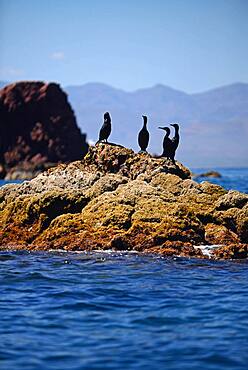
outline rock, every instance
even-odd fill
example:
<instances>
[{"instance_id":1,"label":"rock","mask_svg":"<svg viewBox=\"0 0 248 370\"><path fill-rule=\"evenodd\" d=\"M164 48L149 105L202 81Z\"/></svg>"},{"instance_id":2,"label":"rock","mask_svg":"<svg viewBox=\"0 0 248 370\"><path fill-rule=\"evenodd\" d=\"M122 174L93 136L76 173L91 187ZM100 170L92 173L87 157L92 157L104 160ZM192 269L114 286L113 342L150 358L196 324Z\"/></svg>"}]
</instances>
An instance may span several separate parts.
<instances>
[{"instance_id":1,"label":"rock","mask_svg":"<svg viewBox=\"0 0 248 370\"><path fill-rule=\"evenodd\" d=\"M215 171L209 171L199 174L194 174L193 176L196 178L206 177L209 178L221 178L222 176L219 172Z\"/></svg>"},{"instance_id":2,"label":"rock","mask_svg":"<svg viewBox=\"0 0 248 370\"><path fill-rule=\"evenodd\" d=\"M0 164L0 179L4 179L6 175L6 171L4 165L2 164Z\"/></svg>"},{"instance_id":3,"label":"rock","mask_svg":"<svg viewBox=\"0 0 248 370\"><path fill-rule=\"evenodd\" d=\"M87 151L88 147L85 139L85 135L81 133L77 125L74 113L70 105L67 100L67 97L58 84L53 83L33 82L18 82L7 86L0 90L0 165L7 174L6 179L20 179L33 177L47 168L52 166L60 162L66 162L83 158Z\"/></svg>"},{"instance_id":4,"label":"rock","mask_svg":"<svg viewBox=\"0 0 248 370\"><path fill-rule=\"evenodd\" d=\"M219 225L211 224L212 223L205 225L205 239L208 244L213 245L226 244L239 243L240 241L239 237L232 231L223 225Z\"/></svg>"},{"instance_id":5,"label":"rock","mask_svg":"<svg viewBox=\"0 0 248 370\"><path fill-rule=\"evenodd\" d=\"M213 256L217 259L247 259L248 257L248 244L235 243L237 244L232 244L227 246L223 246L214 250Z\"/></svg>"},{"instance_id":6,"label":"rock","mask_svg":"<svg viewBox=\"0 0 248 370\"><path fill-rule=\"evenodd\" d=\"M173 256L190 257L205 258L201 250L196 248L189 243L183 243L179 241L175 242L166 241L162 246L157 247L153 247L147 250L144 250L144 252L158 254L166 256Z\"/></svg>"},{"instance_id":7,"label":"rock","mask_svg":"<svg viewBox=\"0 0 248 370\"><path fill-rule=\"evenodd\" d=\"M170 160L163 158L155 158L146 153L135 153L131 150L115 145L99 144L90 148L84 159L67 164L61 164L54 168L49 169L30 181L14 185L6 185L0 189L0 244L5 248L42 249L88 250L99 249L132 250L147 253L157 253L169 256L184 256L206 258L200 249L194 247L208 244L223 245L223 249L216 249L215 258L228 258L228 247L231 257L234 249L239 251L242 245L248 244L248 205L245 194L225 190L219 186L205 182L199 184L191 180L189 170L179 163L173 164ZM237 252L239 256L246 256L245 253Z\"/></svg>"},{"instance_id":8,"label":"rock","mask_svg":"<svg viewBox=\"0 0 248 370\"><path fill-rule=\"evenodd\" d=\"M226 194L219 198L219 199L216 205L216 209L219 210L225 210L231 208L241 208L246 204L248 203L248 194L243 194L237 191L231 190Z\"/></svg>"}]
</instances>

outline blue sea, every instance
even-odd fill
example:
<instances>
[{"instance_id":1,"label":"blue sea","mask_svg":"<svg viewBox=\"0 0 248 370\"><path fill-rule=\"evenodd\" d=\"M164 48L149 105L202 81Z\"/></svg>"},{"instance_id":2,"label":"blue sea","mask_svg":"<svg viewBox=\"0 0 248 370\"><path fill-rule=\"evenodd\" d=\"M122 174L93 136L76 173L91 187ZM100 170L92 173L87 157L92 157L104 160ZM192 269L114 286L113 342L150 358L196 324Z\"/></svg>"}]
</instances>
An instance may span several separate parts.
<instances>
[{"instance_id":1,"label":"blue sea","mask_svg":"<svg viewBox=\"0 0 248 370\"><path fill-rule=\"evenodd\" d=\"M49 252L22 252L0 252L0 370L28 370L137 369L169 369L173 370L190 369L197 370L248 369L248 261L218 261L176 258L163 258L158 256L108 252L82 253L53 251ZM225 187L248 192L248 169L221 169L222 178L210 180Z\"/></svg>"},{"instance_id":2,"label":"blue sea","mask_svg":"<svg viewBox=\"0 0 248 370\"><path fill-rule=\"evenodd\" d=\"M208 181L218 185L222 186L228 190L237 190L246 193L248 193L248 168L214 168L209 169L203 168L195 168L197 169L192 169L192 173L196 174L200 174L205 173L212 170L219 172L222 176L219 178L200 178L194 179L198 182L204 181Z\"/></svg>"}]
</instances>

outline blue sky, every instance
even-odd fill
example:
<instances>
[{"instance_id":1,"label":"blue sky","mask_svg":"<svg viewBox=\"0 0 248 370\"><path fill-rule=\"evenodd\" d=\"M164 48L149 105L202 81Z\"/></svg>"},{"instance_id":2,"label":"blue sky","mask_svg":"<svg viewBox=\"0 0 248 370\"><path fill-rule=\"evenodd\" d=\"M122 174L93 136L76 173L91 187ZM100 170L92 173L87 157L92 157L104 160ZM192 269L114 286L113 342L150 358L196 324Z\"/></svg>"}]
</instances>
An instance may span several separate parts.
<instances>
[{"instance_id":1,"label":"blue sky","mask_svg":"<svg viewBox=\"0 0 248 370\"><path fill-rule=\"evenodd\" d=\"M160 83L188 92L198 92L234 82L248 82L248 0L158 0L146 1L128 0L124 1L116 0L85 0L0 0L0 79L9 81L22 80L34 80L57 81L63 85L82 84L95 81L105 83L127 90L132 90Z\"/></svg>"}]
</instances>

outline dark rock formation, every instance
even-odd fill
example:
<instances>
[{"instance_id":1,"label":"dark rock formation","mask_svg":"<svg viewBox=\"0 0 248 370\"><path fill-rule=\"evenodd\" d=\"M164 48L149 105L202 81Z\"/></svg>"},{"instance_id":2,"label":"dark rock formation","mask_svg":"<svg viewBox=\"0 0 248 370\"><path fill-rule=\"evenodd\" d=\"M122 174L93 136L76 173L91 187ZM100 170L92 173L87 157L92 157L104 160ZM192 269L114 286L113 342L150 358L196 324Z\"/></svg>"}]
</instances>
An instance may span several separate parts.
<instances>
[{"instance_id":1,"label":"dark rock formation","mask_svg":"<svg viewBox=\"0 0 248 370\"><path fill-rule=\"evenodd\" d=\"M81 134L80 130L77 125L74 113L70 105L67 100L67 96L62 90L59 85L54 83L32 82L18 82L7 86L0 90L0 164L2 167L2 176L7 171L9 177L25 177L41 171L52 164L80 159L86 154L88 148L85 139L85 135Z\"/></svg>"},{"instance_id":2,"label":"dark rock formation","mask_svg":"<svg viewBox=\"0 0 248 370\"><path fill-rule=\"evenodd\" d=\"M149 154L141 153L136 154L131 150L121 147L103 144L91 148L83 160L67 164L62 164L41 174L32 180L16 185L6 185L0 189L0 245L4 248L23 248L32 250L39 249L89 250L98 249L133 250L148 253L157 253L168 256L192 256L202 258L207 258L197 246L210 245L216 246L212 258L246 258L248 238L248 195L232 191L227 191L219 186L204 182L199 184L190 179L190 171L178 162L174 164L166 158L153 158Z\"/></svg>"}]
</instances>

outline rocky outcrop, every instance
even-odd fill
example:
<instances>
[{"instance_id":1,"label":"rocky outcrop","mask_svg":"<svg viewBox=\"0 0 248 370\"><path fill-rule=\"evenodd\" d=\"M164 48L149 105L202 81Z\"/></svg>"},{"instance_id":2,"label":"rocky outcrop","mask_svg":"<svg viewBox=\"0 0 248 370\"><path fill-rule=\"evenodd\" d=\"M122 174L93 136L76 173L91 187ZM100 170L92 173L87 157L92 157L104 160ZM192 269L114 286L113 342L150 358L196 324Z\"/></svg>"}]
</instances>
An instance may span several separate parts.
<instances>
[{"instance_id":1,"label":"rocky outcrop","mask_svg":"<svg viewBox=\"0 0 248 370\"><path fill-rule=\"evenodd\" d=\"M67 100L67 97L58 84L53 83L33 82L18 82L7 86L0 90L0 177L6 177L6 179L32 177L43 170L57 163L71 161L83 158L88 149L85 137L78 128L73 110Z\"/></svg>"},{"instance_id":2,"label":"rocky outcrop","mask_svg":"<svg viewBox=\"0 0 248 370\"><path fill-rule=\"evenodd\" d=\"M205 177L210 178L221 178L222 176L219 172L215 171L209 171L199 174L195 174L194 177L197 178Z\"/></svg>"},{"instance_id":3,"label":"rocky outcrop","mask_svg":"<svg viewBox=\"0 0 248 370\"><path fill-rule=\"evenodd\" d=\"M174 164L165 158L153 158L148 154L140 153L136 154L131 150L117 146L100 144L91 148L83 160L60 165L41 174L34 179L17 185L7 185L0 189L0 243L4 248L49 249L80 250L106 249L127 250L168 255L194 256L204 258L202 251L194 246L209 245L220 245L214 252L214 258L228 258L228 250L230 258L238 258L247 256L241 250L247 251L248 233L248 195L232 191L227 191L219 186L204 182L199 184L191 180L189 170L179 163Z\"/></svg>"}]
</instances>

